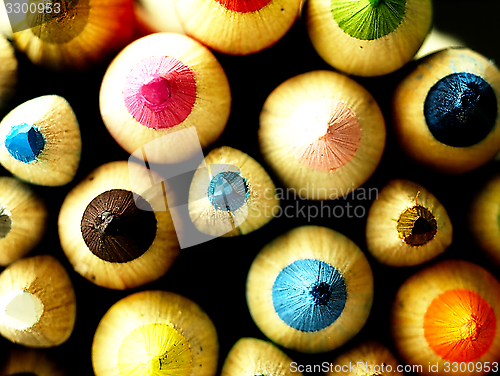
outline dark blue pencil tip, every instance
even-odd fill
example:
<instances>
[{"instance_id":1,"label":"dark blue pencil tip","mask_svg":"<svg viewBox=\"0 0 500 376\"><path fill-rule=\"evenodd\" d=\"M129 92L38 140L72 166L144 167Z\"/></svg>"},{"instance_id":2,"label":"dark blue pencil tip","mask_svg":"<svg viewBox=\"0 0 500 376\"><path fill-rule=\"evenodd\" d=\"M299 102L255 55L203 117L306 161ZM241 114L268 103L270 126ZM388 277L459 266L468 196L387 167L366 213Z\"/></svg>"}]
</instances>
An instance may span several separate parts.
<instances>
[{"instance_id":1,"label":"dark blue pencil tip","mask_svg":"<svg viewBox=\"0 0 500 376\"><path fill-rule=\"evenodd\" d=\"M347 291L343 276L334 267L327 263L316 259L301 259L293 262L281 270L272 286L272 297L274 308L279 317L289 326L295 329L306 332L314 332L324 329L336 321L342 313L347 299Z\"/></svg>"},{"instance_id":2,"label":"dark blue pencil tip","mask_svg":"<svg viewBox=\"0 0 500 376\"><path fill-rule=\"evenodd\" d=\"M213 177L208 188L208 197L210 202L215 209L233 212L237 210L246 203L246 201L250 193L245 179L241 176L239 172L227 171L219 173Z\"/></svg>"},{"instance_id":3,"label":"dark blue pencil tip","mask_svg":"<svg viewBox=\"0 0 500 376\"><path fill-rule=\"evenodd\" d=\"M437 82L428 92L424 105L424 114L429 130L437 140L447 145L455 147L466 147L474 145L486 138L495 125L498 114L497 98L491 86L483 79L475 74L463 72L450 74Z\"/></svg>"},{"instance_id":4,"label":"dark blue pencil tip","mask_svg":"<svg viewBox=\"0 0 500 376\"><path fill-rule=\"evenodd\" d=\"M21 123L10 130L5 139L5 146L13 158L24 163L28 163L34 160L40 153L44 149L45 141L41 132L32 126L25 123Z\"/></svg>"}]
</instances>

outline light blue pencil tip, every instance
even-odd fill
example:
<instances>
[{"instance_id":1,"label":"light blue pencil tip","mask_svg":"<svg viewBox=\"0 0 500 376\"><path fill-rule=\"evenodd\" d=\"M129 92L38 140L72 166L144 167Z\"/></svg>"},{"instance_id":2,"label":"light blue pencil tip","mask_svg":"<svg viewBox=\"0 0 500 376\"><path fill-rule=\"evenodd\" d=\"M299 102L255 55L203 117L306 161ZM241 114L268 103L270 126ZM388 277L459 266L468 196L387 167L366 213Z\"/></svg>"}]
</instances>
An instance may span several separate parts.
<instances>
[{"instance_id":1,"label":"light blue pencil tip","mask_svg":"<svg viewBox=\"0 0 500 376\"><path fill-rule=\"evenodd\" d=\"M325 262L314 259L301 259L295 261L281 270L272 287L272 299L275 310L279 317L289 326L295 329L306 332L314 332L324 329L336 321L342 313L347 300L347 291L343 276L332 266Z\"/></svg>"}]
</instances>

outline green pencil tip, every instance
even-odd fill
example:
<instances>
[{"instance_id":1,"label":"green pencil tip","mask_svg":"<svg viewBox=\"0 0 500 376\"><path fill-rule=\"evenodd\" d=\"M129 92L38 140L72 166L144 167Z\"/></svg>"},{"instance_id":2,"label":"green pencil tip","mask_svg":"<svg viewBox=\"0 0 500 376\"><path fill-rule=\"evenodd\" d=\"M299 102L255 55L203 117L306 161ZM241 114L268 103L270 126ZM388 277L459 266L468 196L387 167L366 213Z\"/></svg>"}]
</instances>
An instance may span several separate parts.
<instances>
[{"instance_id":1,"label":"green pencil tip","mask_svg":"<svg viewBox=\"0 0 500 376\"><path fill-rule=\"evenodd\" d=\"M374 40L385 36L396 30L404 17L406 9L406 0L361 0L357 1L347 0L331 0L331 9L333 17L341 29L347 34L354 38L362 40Z\"/></svg>"},{"instance_id":2,"label":"green pencil tip","mask_svg":"<svg viewBox=\"0 0 500 376\"><path fill-rule=\"evenodd\" d=\"M499 210L497 217L497 224L500 230L500 207Z\"/></svg>"}]
</instances>

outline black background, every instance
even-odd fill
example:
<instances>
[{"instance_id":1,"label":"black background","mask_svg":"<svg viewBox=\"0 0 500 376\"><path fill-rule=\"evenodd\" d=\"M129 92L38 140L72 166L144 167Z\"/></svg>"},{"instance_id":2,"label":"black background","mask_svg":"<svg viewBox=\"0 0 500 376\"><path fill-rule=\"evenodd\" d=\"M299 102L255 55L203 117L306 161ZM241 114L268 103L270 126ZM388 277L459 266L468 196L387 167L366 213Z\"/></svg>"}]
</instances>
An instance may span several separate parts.
<instances>
[{"instance_id":1,"label":"black background","mask_svg":"<svg viewBox=\"0 0 500 376\"><path fill-rule=\"evenodd\" d=\"M364 232L366 218L288 218L277 218L261 229L241 237L216 239L182 251L181 255L166 275L154 282L136 289L116 291L95 286L74 271L60 248L57 230L58 211L66 193L94 168L109 161L128 159L129 155L120 148L107 132L100 117L98 101L100 84L107 66L102 66L82 74L59 74L33 66L23 55L19 54L20 70L19 90L10 108L40 95L57 94L65 97L72 106L80 123L83 146L81 163L75 180L62 188L35 187L46 200L51 214L48 232L41 244L30 254L53 254L62 262L73 281L77 297L77 320L73 334L67 342L46 351L73 375L93 375L91 360L91 347L94 333L100 319L114 302L134 292L149 289L161 289L177 292L199 303L212 319L218 331L220 345L219 372L228 351L239 338L248 336L266 339L250 318L245 299L245 282L250 264L260 249L273 238L299 225L316 224L340 231L366 251ZM303 20L299 19L287 35L274 46L257 54L246 56L228 56L215 53L225 70L231 86L233 101L231 115L225 131L213 147L228 145L246 152L265 166L258 149L257 134L259 114L266 97L278 84L295 75L317 69L333 69L319 58L308 39ZM466 259L484 266L498 277L500 270L490 263L473 243L466 222L468 206L474 194L498 169L500 162L493 162L471 173L455 176L442 175L418 166L403 156L396 143L391 129L389 100L392 90L408 68L403 69L385 77L356 79L373 94L386 116L388 133L386 147L380 166L363 187L381 189L388 180L394 178L406 178L420 183L437 196L450 215L454 227L453 244L437 260L452 258ZM440 30L455 34L468 46L490 58L500 61L500 30L497 19L500 9L498 0L483 1L457 0L436 0L434 6L434 24ZM394 351L389 334L389 310L394 294L402 281L425 265L407 268L395 268L379 265L367 254L374 272L375 294L373 308L367 323L357 336L341 348L328 353L313 355L284 350L292 359L302 365L316 365L333 360L336 355L368 338L377 339ZM328 203L331 205L363 205L368 213L371 201L355 201L348 198ZM13 344L0 337L0 357L4 357ZM301 205L320 205L319 203L300 201ZM280 182L268 171L279 188ZM10 175L7 171L0 168L1 175ZM283 206L296 204L284 201Z\"/></svg>"}]
</instances>

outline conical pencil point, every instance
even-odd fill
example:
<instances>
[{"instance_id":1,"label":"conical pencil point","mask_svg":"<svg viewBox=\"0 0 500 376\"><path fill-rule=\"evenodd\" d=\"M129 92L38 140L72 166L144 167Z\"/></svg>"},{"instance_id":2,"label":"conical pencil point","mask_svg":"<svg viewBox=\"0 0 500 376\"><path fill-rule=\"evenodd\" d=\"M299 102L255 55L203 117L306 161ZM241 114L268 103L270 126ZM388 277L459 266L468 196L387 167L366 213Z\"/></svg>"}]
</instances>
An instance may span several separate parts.
<instances>
[{"instance_id":1,"label":"conical pencil point","mask_svg":"<svg viewBox=\"0 0 500 376\"><path fill-rule=\"evenodd\" d=\"M13 127L6 137L5 142L5 146L11 155L13 157L19 161L27 163L32 162L43 150L45 146L45 142L41 133L34 127L23 122L16 127Z\"/></svg>"}]
</instances>

